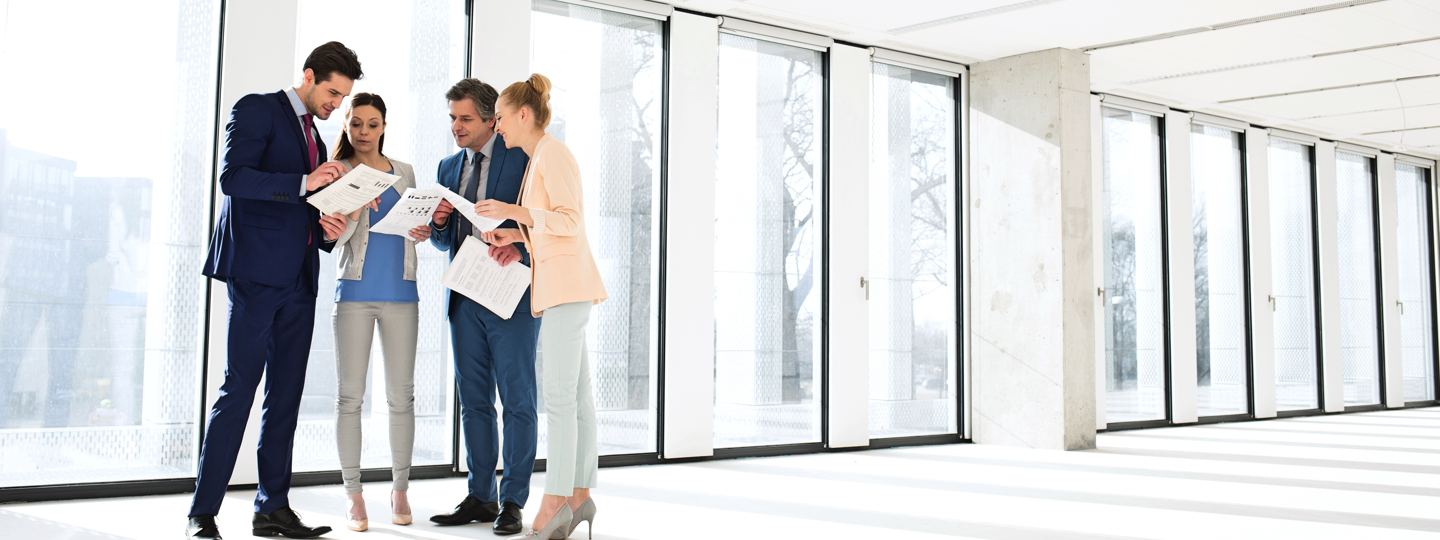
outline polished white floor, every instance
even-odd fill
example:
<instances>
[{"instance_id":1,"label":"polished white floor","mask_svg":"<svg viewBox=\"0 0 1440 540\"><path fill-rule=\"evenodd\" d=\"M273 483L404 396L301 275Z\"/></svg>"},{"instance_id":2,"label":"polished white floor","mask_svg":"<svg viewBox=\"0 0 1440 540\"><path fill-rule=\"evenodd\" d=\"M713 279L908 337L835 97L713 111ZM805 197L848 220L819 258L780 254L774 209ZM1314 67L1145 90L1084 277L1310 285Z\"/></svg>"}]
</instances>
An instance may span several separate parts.
<instances>
[{"instance_id":1,"label":"polished white floor","mask_svg":"<svg viewBox=\"0 0 1440 540\"><path fill-rule=\"evenodd\" d=\"M601 470L595 538L611 540L810 538L1162 539L1383 539L1440 538L1440 407L1101 434L1098 451L1059 452L976 445L952 445ZM60 540L180 538L188 495L0 505L0 538ZM328 538L454 539L493 538L488 524L441 528L424 521L431 514L447 510L464 495L461 478L411 482L417 524L406 527L378 524L368 533L334 532ZM342 525L343 494L339 485L294 489L291 502L311 524ZM220 519L223 533L233 539L248 538L252 491L231 492ZM367 484L373 517L385 517L386 484ZM530 507L534 509L544 477L537 475ZM583 524L574 537L586 537Z\"/></svg>"}]
</instances>

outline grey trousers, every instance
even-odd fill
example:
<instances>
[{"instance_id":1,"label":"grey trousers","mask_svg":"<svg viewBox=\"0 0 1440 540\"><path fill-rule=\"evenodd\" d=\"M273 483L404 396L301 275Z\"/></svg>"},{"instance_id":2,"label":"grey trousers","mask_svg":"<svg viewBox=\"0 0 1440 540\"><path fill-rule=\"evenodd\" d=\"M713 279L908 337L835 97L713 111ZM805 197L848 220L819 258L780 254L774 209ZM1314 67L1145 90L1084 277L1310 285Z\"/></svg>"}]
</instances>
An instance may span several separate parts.
<instances>
[{"instance_id":1,"label":"grey trousers","mask_svg":"<svg viewBox=\"0 0 1440 540\"><path fill-rule=\"evenodd\" d=\"M362 450L361 414L375 328L379 325L384 367L383 372L388 410L393 489L399 491L407 489L415 432L414 397L414 380L418 332L418 303L364 302L337 302L333 316L338 391L336 400L337 420L337 440L343 480L347 494L361 493L360 473Z\"/></svg>"},{"instance_id":2,"label":"grey trousers","mask_svg":"<svg viewBox=\"0 0 1440 540\"><path fill-rule=\"evenodd\" d=\"M543 355L543 389L547 419L547 447L545 495L572 496L574 488L595 488L597 483L598 453L598 438L597 419L588 359L585 330L594 302L585 301L563 304L546 309L542 318L539 341Z\"/></svg>"}]
</instances>

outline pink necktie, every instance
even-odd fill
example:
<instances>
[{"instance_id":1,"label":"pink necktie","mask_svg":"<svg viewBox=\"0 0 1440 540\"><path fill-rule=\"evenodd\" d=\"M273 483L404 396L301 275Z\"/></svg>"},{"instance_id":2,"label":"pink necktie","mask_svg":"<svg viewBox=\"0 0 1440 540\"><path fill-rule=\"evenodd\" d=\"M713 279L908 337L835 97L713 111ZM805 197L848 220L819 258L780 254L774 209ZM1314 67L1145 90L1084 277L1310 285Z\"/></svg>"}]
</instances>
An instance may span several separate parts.
<instances>
[{"instance_id":1,"label":"pink necktie","mask_svg":"<svg viewBox=\"0 0 1440 540\"><path fill-rule=\"evenodd\" d=\"M318 149L315 143L312 132L312 115L306 113L303 117L305 126L305 134L307 145L308 168L312 170L317 164ZM307 246L313 242L313 231L309 231L307 239Z\"/></svg>"},{"instance_id":2,"label":"pink necktie","mask_svg":"<svg viewBox=\"0 0 1440 540\"><path fill-rule=\"evenodd\" d=\"M312 134L313 129L312 118L310 114L303 115L305 126L305 133L307 145L308 167L313 169L317 164L318 149Z\"/></svg>"}]
</instances>

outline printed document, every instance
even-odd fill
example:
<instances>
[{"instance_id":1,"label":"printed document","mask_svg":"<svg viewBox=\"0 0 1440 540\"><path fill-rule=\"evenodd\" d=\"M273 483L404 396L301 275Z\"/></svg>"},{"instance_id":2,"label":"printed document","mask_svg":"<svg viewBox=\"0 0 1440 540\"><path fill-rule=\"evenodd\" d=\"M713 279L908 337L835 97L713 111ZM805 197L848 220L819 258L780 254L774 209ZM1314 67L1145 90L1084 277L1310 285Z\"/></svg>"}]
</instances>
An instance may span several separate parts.
<instances>
[{"instance_id":1,"label":"printed document","mask_svg":"<svg viewBox=\"0 0 1440 540\"><path fill-rule=\"evenodd\" d=\"M307 202L319 209L322 215L330 215L334 213L348 214L371 202L401 178L400 176L381 172L365 165L361 164L339 179L317 192L307 197Z\"/></svg>"},{"instance_id":2,"label":"printed document","mask_svg":"<svg viewBox=\"0 0 1440 540\"><path fill-rule=\"evenodd\" d=\"M488 253L488 246L474 236L468 236L443 276L442 284L482 305L504 319L510 319L514 314L520 299L529 286L531 279L530 268L517 261L502 267Z\"/></svg>"},{"instance_id":3,"label":"printed document","mask_svg":"<svg viewBox=\"0 0 1440 540\"><path fill-rule=\"evenodd\" d=\"M373 233L388 234L409 238L409 230L430 223L431 215L444 197L445 188L418 189L413 187L408 189L390 210L383 219L376 223L371 224L369 231Z\"/></svg>"},{"instance_id":4,"label":"printed document","mask_svg":"<svg viewBox=\"0 0 1440 540\"><path fill-rule=\"evenodd\" d=\"M457 211L470 221L474 231L479 232L488 232L492 231L504 222L503 221L480 216L475 210L475 203L470 203L462 196L448 189L440 188L444 190L444 198L454 206Z\"/></svg>"}]
</instances>

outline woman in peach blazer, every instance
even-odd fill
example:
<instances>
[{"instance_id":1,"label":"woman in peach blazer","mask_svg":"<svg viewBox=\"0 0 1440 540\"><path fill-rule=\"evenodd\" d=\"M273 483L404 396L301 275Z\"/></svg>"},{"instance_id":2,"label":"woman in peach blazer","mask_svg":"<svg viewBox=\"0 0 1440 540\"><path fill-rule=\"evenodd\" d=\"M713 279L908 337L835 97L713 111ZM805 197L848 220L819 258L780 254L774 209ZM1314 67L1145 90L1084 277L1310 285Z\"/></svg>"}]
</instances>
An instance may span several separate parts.
<instances>
[{"instance_id":1,"label":"woman in peach blazer","mask_svg":"<svg viewBox=\"0 0 1440 540\"><path fill-rule=\"evenodd\" d=\"M476 212L486 217L515 220L521 229L497 229L481 236L494 247L523 241L530 249L532 266L531 303L533 315L542 319L539 341L544 354L543 387L547 417L547 470L544 497L528 537L566 539L583 520L593 527L595 504L588 493L597 483L598 453L598 432L584 332L593 306L606 299L606 292L586 235L580 169L568 147L545 132L551 115L548 104L551 82L541 74L534 74L526 81L514 83L504 91L496 103L495 132L502 135L508 148L521 147L530 158L518 205L487 199L476 204Z\"/></svg>"}]
</instances>

